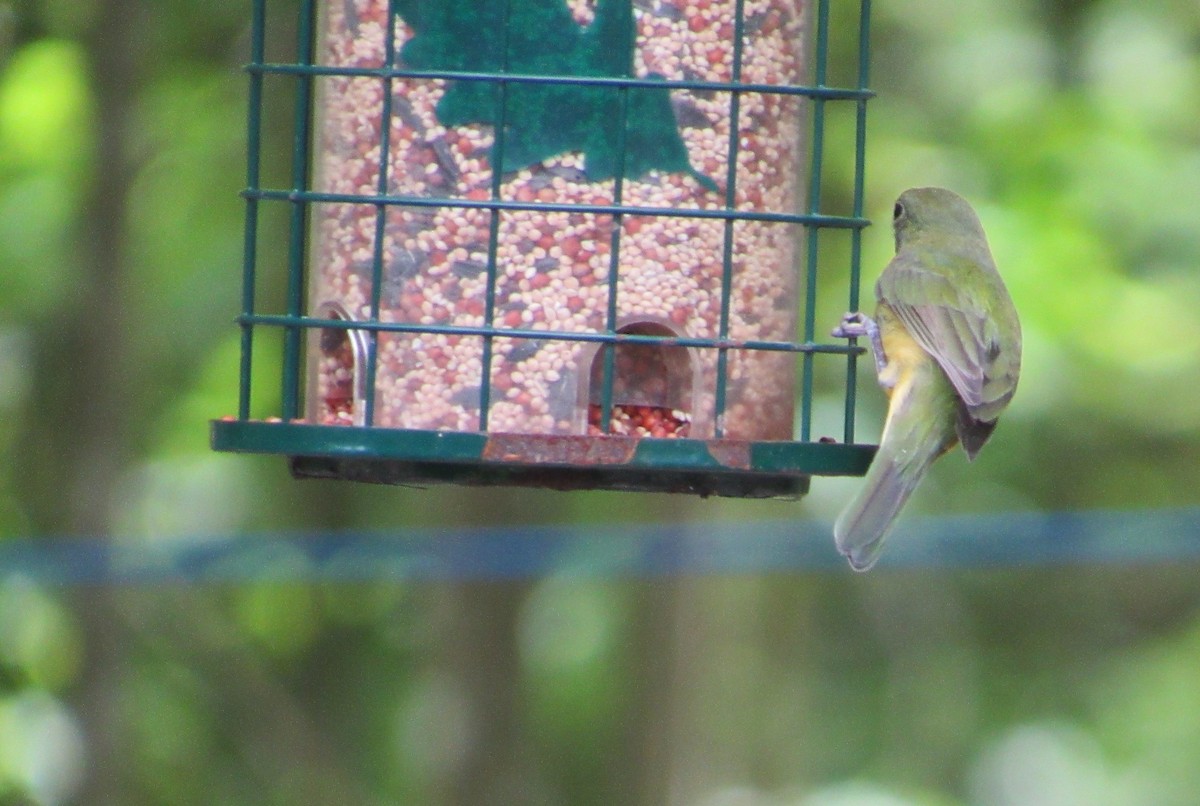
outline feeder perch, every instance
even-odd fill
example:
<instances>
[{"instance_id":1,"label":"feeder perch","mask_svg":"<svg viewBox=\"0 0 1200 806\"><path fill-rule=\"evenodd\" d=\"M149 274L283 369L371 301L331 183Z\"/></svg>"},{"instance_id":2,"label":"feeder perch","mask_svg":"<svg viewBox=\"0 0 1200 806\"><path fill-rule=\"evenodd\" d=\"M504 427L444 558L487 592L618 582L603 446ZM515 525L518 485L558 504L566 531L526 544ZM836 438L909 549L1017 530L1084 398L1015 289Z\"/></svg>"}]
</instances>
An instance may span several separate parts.
<instances>
[{"instance_id":1,"label":"feeder perch","mask_svg":"<svg viewBox=\"0 0 1200 806\"><path fill-rule=\"evenodd\" d=\"M242 368L239 414L211 424L214 449L288 455L294 475L387 483L446 482L674 491L758 497L801 495L813 474L862 474L874 449L853 443L854 345L817 343L815 316L817 237L825 227L851 230L846 304L856 309L865 105L867 2L859 12L859 86L837 90L824 86L830 19L826 0L638 0L338 0L301 2L295 62L266 61L265 0L255 0L252 45ZM821 213L821 161L826 103L854 103L858 122L853 215ZM292 84L296 101L290 187L272 189L261 184L263 96L276 84ZM843 442L811 439L813 363L817 360L841 361L847 380ZM288 210L290 234L281 300L272 308L261 289L259 216L267 205ZM282 392L278 417L253 419L252 366L264 331L283 336Z\"/></svg>"}]
</instances>

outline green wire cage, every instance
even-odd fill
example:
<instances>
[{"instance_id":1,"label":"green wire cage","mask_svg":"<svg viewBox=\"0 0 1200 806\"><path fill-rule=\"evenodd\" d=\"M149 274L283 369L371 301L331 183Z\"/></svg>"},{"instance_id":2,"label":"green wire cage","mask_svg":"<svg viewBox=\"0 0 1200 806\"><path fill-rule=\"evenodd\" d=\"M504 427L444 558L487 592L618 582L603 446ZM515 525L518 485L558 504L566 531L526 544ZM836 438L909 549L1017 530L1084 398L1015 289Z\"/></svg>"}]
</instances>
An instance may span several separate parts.
<instances>
[{"instance_id":1,"label":"green wire cage","mask_svg":"<svg viewBox=\"0 0 1200 806\"><path fill-rule=\"evenodd\" d=\"M294 475L386 483L445 482L668 491L753 497L802 495L811 476L865 473L874 447L854 443L855 344L819 343L815 318L819 237L825 228L850 231L845 308L856 311L862 211L869 1L859 5L857 81L853 87L827 87L830 0L301 0L294 62L269 61L266 0L254 0L251 50L239 413L211 423L216 450L287 455ZM852 104L855 124L852 213L841 216L822 213L822 159L827 104ZM264 187L261 181L268 81L290 83L295 99L288 187ZM842 440L812 437L814 364L840 360L846 377ZM279 416L252 418L252 383L266 337L283 343ZM267 277L259 221L268 209L287 212L286 278ZM269 279L284 290L281 305L268 305L259 286Z\"/></svg>"}]
</instances>

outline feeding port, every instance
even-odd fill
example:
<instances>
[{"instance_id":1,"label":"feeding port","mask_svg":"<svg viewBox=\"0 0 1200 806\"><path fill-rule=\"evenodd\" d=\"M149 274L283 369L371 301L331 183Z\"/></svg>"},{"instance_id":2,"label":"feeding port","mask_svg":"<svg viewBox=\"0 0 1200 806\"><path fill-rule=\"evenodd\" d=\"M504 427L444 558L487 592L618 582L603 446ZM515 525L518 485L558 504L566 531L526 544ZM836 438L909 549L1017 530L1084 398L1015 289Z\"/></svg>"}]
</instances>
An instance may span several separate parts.
<instances>
[{"instance_id":1,"label":"feeding port","mask_svg":"<svg viewBox=\"0 0 1200 806\"><path fill-rule=\"evenodd\" d=\"M360 368L365 366L366 336L361 330L333 326L310 331L309 355L319 369L309 375L311 386L307 396L313 402L318 422L324 425L362 425L363 418L362 403L364 396L363 386L364 376ZM350 317L340 305L328 304L320 312L321 317L338 322L350 322Z\"/></svg>"},{"instance_id":2,"label":"feeding port","mask_svg":"<svg viewBox=\"0 0 1200 806\"><path fill-rule=\"evenodd\" d=\"M692 412L695 408L693 397L699 387L693 366L694 362L687 348L671 345L670 338L676 335L667 326L644 323L623 328L622 334L660 337L663 341L623 344L615 349L612 369L609 432L617 434L660 438L693 436ZM598 351L591 363L588 403L588 433L593 436L605 433L603 414L606 364L604 351ZM694 436L708 435L702 422L695 430Z\"/></svg>"}]
</instances>

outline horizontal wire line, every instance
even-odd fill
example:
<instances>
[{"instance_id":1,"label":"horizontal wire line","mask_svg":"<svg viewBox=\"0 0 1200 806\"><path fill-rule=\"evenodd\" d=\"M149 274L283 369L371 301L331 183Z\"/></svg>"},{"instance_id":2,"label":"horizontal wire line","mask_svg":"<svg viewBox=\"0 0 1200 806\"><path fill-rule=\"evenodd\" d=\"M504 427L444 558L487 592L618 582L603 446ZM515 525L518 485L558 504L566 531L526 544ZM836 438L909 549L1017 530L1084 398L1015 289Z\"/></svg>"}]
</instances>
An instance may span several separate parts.
<instances>
[{"instance_id":1,"label":"horizontal wire line","mask_svg":"<svg viewBox=\"0 0 1200 806\"><path fill-rule=\"evenodd\" d=\"M864 352L865 347L831 344L777 342L771 341L720 339L598 332L584 332L460 325L362 321L286 315L254 314L236 316L237 323L285 327L300 327L399 333L504 337L536 340L626 344L647 344L659 346L713 349L735 349L786 352L843 354Z\"/></svg>"},{"instance_id":2,"label":"horizontal wire line","mask_svg":"<svg viewBox=\"0 0 1200 806\"><path fill-rule=\"evenodd\" d=\"M625 77L505 73L476 71L426 70L385 67L360 67L274 63L253 63L245 65L244 70L252 74L292 75L310 77L333 77L462 81L543 85L548 84L576 86L644 88L717 92L778 94L833 100L857 101L876 97L872 90L808 85L704 81Z\"/></svg>"},{"instance_id":3,"label":"horizontal wire line","mask_svg":"<svg viewBox=\"0 0 1200 806\"><path fill-rule=\"evenodd\" d=\"M827 228L847 229L864 228L870 225L869 219L859 217L720 209L652 207L624 205L508 201L504 200L477 200L460 198L395 195L361 194L257 188L248 188L241 192L242 198L267 201L423 207L437 208L448 207L471 209L581 213L608 215L636 215L796 224Z\"/></svg>"},{"instance_id":4,"label":"horizontal wire line","mask_svg":"<svg viewBox=\"0 0 1200 806\"><path fill-rule=\"evenodd\" d=\"M801 520L636 524L418 529L383 532L314 532L241 535L197 535L155 539L44 538L0 540L0 576L54 585L90 584L119 585L177 583L334 582L500 580L559 576L606 578L830 571L852 575L835 549L826 524ZM1098 565L1137 566L1200 562L1200 508L1166 510L1065 512L910 518L897 529L877 568L881 570L988 570Z\"/></svg>"}]
</instances>

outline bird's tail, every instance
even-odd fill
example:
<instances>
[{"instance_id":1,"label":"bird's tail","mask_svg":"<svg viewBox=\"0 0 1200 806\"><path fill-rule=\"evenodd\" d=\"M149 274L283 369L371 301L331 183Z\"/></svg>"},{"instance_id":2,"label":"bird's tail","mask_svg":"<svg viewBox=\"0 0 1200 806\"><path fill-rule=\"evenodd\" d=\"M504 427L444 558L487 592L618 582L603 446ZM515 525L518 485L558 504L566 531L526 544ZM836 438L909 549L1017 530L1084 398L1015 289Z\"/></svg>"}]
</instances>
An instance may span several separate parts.
<instances>
[{"instance_id":1,"label":"bird's tail","mask_svg":"<svg viewBox=\"0 0 1200 806\"><path fill-rule=\"evenodd\" d=\"M955 414L953 388L936 367L926 367L916 373L928 375L898 385L893 394L880 446L865 477L863 487L840 515L834 526L835 544L856 572L869 570L877 561L884 542L902 508L936 459L955 443L954 426Z\"/></svg>"}]
</instances>

